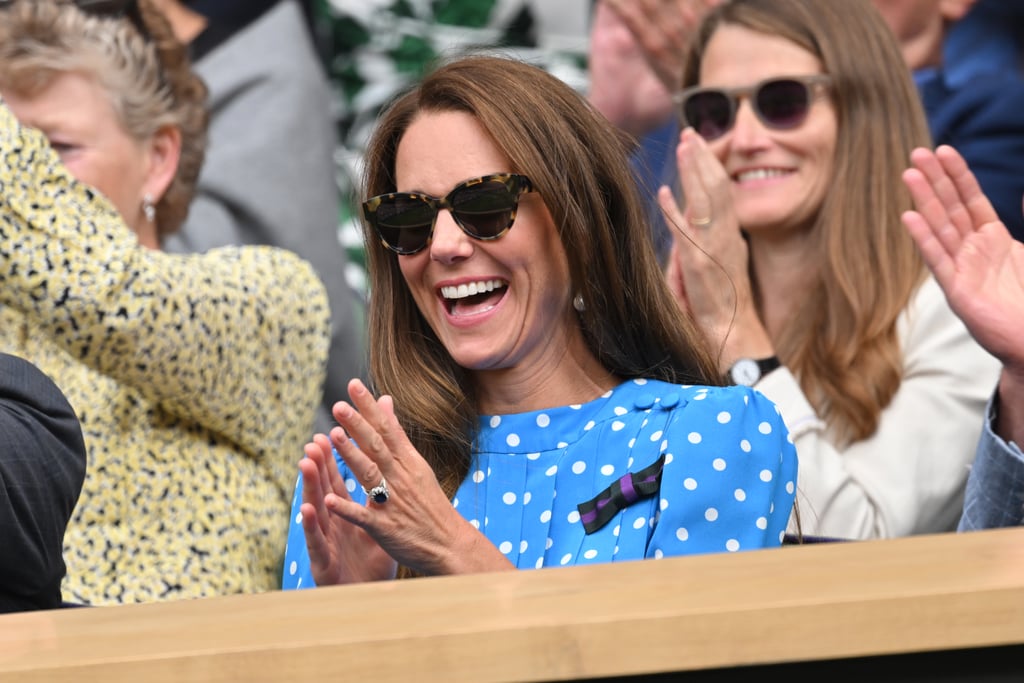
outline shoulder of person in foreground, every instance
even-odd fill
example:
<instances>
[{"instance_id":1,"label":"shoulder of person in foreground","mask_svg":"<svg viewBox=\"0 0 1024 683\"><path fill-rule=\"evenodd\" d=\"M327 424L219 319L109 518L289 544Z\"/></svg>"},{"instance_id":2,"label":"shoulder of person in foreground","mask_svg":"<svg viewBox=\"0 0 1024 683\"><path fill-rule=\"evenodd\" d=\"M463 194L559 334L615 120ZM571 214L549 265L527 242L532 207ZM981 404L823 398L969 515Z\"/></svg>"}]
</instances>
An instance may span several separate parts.
<instances>
[{"instance_id":1,"label":"shoulder of person in foreground","mask_svg":"<svg viewBox=\"0 0 1024 683\"><path fill-rule=\"evenodd\" d=\"M57 385L32 363L15 356L0 353L0 548L0 613L58 607L61 600L60 584L65 572L62 550L64 532L82 487L86 469L86 450L77 416Z\"/></svg>"}]
</instances>

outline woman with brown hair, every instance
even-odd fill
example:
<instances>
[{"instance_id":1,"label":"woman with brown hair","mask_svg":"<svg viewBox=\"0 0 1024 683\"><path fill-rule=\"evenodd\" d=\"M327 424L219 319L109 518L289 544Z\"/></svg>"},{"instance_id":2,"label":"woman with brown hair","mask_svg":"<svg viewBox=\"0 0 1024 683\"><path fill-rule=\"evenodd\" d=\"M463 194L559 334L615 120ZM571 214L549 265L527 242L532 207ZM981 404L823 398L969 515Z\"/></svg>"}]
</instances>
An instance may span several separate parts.
<instances>
[{"instance_id":1,"label":"woman with brown hair","mask_svg":"<svg viewBox=\"0 0 1024 683\"><path fill-rule=\"evenodd\" d=\"M378 123L366 157L364 220L370 279L370 362L376 397L357 380L349 385L350 402L338 401L333 412L341 425L307 445L293 507L284 578L285 588L391 578L397 572L431 575L590 563L778 546L792 506L797 460L774 405L749 388L722 388L702 338L677 308L661 276L624 148L613 128L572 88L535 66L499 57L470 56L443 65L396 101Z\"/></svg>"},{"instance_id":2,"label":"woman with brown hair","mask_svg":"<svg viewBox=\"0 0 1024 683\"><path fill-rule=\"evenodd\" d=\"M677 228L667 276L681 306L692 314L718 350L718 366L735 382L755 386L778 404L795 441L801 464L798 501L805 533L863 539L955 529L969 461L985 405L998 373L998 362L977 345L950 309L899 220L912 201L900 178L912 149L929 144L928 130L917 94L891 31L867 0L822 3L811 0L733 0L708 13L689 47L679 101L686 126L677 152L686 210L662 187L659 198L669 224Z\"/></svg>"}]
</instances>

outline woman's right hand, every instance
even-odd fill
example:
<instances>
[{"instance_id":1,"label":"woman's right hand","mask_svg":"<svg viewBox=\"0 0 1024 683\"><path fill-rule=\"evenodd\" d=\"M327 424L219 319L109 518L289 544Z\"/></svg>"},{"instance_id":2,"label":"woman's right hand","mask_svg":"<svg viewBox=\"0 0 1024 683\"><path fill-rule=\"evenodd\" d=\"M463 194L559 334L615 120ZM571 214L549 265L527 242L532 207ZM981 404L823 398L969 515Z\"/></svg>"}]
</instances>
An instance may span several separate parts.
<instances>
[{"instance_id":1,"label":"woman's right hand","mask_svg":"<svg viewBox=\"0 0 1024 683\"><path fill-rule=\"evenodd\" d=\"M721 350L720 359L723 371L740 357L765 357L773 355L772 344L756 309L749 269L749 249L734 211L729 178L723 166L704 141L692 128L686 128L681 135L677 151L677 161L686 207L681 209L668 186L659 189L658 200L667 224L672 228L673 244L666 270L666 279L680 306L690 314L712 344Z\"/></svg>"},{"instance_id":2,"label":"woman's right hand","mask_svg":"<svg viewBox=\"0 0 1024 683\"><path fill-rule=\"evenodd\" d=\"M306 456L299 464L303 483L303 502L300 508L312 575L318 586L391 579L396 575L397 564L367 532L328 510L325 500L329 494L351 500L333 454L330 440L325 434L318 434L303 448Z\"/></svg>"}]
</instances>

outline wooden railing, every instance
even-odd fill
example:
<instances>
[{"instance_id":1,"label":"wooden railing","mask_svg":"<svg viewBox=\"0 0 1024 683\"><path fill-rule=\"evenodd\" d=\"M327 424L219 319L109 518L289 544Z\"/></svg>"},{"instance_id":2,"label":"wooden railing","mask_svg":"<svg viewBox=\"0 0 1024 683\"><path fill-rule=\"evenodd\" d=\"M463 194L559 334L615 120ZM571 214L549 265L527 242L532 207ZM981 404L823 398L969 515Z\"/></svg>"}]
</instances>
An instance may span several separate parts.
<instances>
[{"instance_id":1,"label":"wooden railing","mask_svg":"<svg viewBox=\"0 0 1024 683\"><path fill-rule=\"evenodd\" d=\"M99 681L106 683L221 681L535 681L572 680L919 653L1024 644L1024 532L1023 528L878 541L812 545L751 552L566 568L425 579L144 605L69 609L0 616L0 681Z\"/></svg>"}]
</instances>

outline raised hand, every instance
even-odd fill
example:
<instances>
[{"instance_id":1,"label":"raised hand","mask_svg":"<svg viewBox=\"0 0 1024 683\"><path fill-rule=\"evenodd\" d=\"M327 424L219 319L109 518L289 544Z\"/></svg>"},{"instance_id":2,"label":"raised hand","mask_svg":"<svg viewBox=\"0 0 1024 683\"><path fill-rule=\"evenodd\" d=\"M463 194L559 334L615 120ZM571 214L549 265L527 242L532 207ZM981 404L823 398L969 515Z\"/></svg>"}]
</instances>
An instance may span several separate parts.
<instances>
[{"instance_id":1,"label":"raised hand","mask_svg":"<svg viewBox=\"0 0 1024 683\"><path fill-rule=\"evenodd\" d=\"M674 105L671 94L667 91L660 78L653 71L630 29L625 26L618 14L603 2L599 2L594 9L590 34L589 64L590 82L588 97L593 105L617 127L632 135L640 137L662 125L673 117Z\"/></svg>"},{"instance_id":2,"label":"raised hand","mask_svg":"<svg viewBox=\"0 0 1024 683\"><path fill-rule=\"evenodd\" d=\"M670 92L678 91L682 78L682 70L686 47L692 33L709 9L719 4L722 0L600 0L616 13L633 34L650 66Z\"/></svg>"},{"instance_id":3,"label":"raised hand","mask_svg":"<svg viewBox=\"0 0 1024 683\"><path fill-rule=\"evenodd\" d=\"M998 389L1000 404L994 431L1006 440L1024 444L1024 279L1024 243L1014 240L981 190L975 178L958 152L949 146L940 146L935 152L922 148L914 150L911 157L912 168L904 172L903 179L911 193L917 210L905 212L902 221L918 245L925 261L945 293L951 307L963 321L974 338L1003 363Z\"/></svg>"},{"instance_id":4,"label":"raised hand","mask_svg":"<svg viewBox=\"0 0 1024 683\"><path fill-rule=\"evenodd\" d=\"M668 187L659 189L658 201L674 239L666 270L666 278L680 305L690 313L715 347L722 349L723 370L739 357L762 357L771 355L771 343L756 311L749 271L749 249L734 212L730 190L730 180L723 166L696 132L689 128L683 131L677 151L677 159L686 209L680 208Z\"/></svg>"},{"instance_id":5,"label":"raised hand","mask_svg":"<svg viewBox=\"0 0 1024 683\"><path fill-rule=\"evenodd\" d=\"M914 239L953 309L964 322L976 340L1020 377L1024 378L1024 245L1014 240L981 190L975 178L958 152L950 146L941 146L934 152L923 148L914 150L911 157L912 168L904 172L903 180L911 193L917 210L904 213L903 223Z\"/></svg>"}]
</instances>

